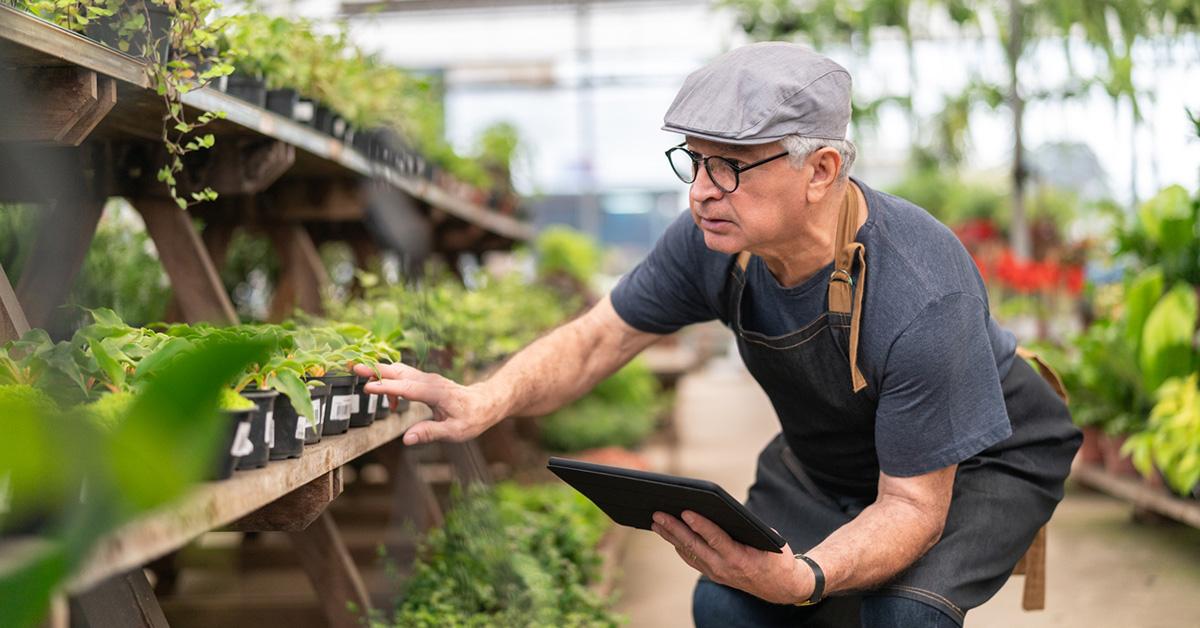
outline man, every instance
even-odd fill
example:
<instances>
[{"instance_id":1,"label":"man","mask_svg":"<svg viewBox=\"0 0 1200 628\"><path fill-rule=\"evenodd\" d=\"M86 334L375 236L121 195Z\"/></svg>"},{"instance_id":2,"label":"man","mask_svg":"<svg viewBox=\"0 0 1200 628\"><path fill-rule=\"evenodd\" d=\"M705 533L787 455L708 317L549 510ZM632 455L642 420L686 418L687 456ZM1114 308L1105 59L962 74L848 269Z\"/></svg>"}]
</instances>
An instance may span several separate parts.
<instances>
[{"instance_id":1,"label":"man","mask_svg":"<svg viewBox=\"0 0 1200 628\"><path fill-rule=\"evenodd\" d=\"M654 528L701 577L694 594L693 615L698 626L800 625L955 626L998 590L1061 498L1064 479L1080 439L1063 403L1025 361L1014 357L1016 340L990 317L986 290L971 259L951 232L918 207L847 177L856 150L845 138L850 112L850 76L834 62L800 46L767 42L736 49L689 76L665 117L664 129L685 135L686 142L667 151L673 169L690 187L690 210L673 223L648 257L590 312L528 346L487 381L467 387L401 365L366 390L423 401L433 406L436 420L415 425L404 437L405 444L472 438L506 416L544 414L581 395L659 337L692 323L718 318L734 331L741 356L774 405L783 430L761 453L747 505L789 541L782 555L742 546L696 513L683 513L683 521L656 512Z\"/></svg>"}]
</instances>

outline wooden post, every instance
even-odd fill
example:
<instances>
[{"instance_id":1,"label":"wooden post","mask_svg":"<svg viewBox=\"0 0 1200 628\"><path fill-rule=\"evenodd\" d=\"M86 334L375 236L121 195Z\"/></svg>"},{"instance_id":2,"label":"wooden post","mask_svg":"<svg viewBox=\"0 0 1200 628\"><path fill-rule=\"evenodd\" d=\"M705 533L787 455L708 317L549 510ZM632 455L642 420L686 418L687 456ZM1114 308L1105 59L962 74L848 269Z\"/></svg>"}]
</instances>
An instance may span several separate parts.
<instances>
[{"instance_id":1,"label":"wooden post","mask_svg":"<svg viewBox=\"0 0 1200 628\"><path fill-rule=\"evenodd\" d=\"M72 628L167 628L168 623L141 568L136 568L131 571L108 579L85 593L70 598L70 624Z\"/></svg>"},{"instance_id":2,"label":"wooden post","mask_svg":"<svg viewBox=\"0 0 1200 628\"><path fill-rule=\"evenodd\" d=\"M370 600L366 587L343 541L332 517L328 511L324 511L310 526L303 530L288 532L290 538L317 594L331 628L359 628L371 607Z\"/></svg>"},{"instance_id":3,"label":"wooden post","mask_svg":"<svg viewBox=\"0 0 1200 628\"><path fill-rule=\"evenodd\" d=\"M30 327L22 307L4 270L0 266L0 343L18 338L28 332Z\"/></svg>"},{"instance_id":4,"label":"wooden post","mask_svg":"<svg viewBox=\"0 0 1200 628\"><path fill-rule=\"evenodd\" d=\"M273 244L281 263L281 275L270 309L270 320L277 321L288 318L296 308L314 314L320 314L323 310L322 297L331 282L311 236L300 223L274 225L268 229Z\"/></svg>"},{"instance_id":5,"label":"wooden post","mask_svg":"<svg viewBox=\"0 0 1200 628\"><path fill-rule=\"evenodd\" d=\"M155 243L160 260L170 279L180 304L185 322L207 321L221 323L236 323L238 319L232 303L200 238L191 224L191 216L168 200L152 198L139 198L134 201L134 205L142 215L148 232Z\"/></svg>"},{"instance_id":6,"label":"wooden post","mask_svg":"<svg viewBox=\"0 0 1200 628\"><path fill-rule=\"evenodd\" d=\"M42 213L34 238L34 245L25 264L17 288L17 294L33 327L47 327L51 321L54 310L65 302L85 259L104 209L106 198L90 198L85 194L72 192L47 204ZM72 172L62 176L78 176Z\"/></svg>"},{"instance_id":7,"label":"wooden post","mask_svg":"<svg viewBox=\"0 0 1200 628\"><path fill-rule=\"evenodd\" d=\"M206 224L201 234L201 238L219 278L221 269L224 265L235 227L234 223L226 221L213 221ZM177 295L172 294L164 319L169 322L178 321L184 318L181 304Z\"/></svg>"},{"instance_id":8,"label":"wooden post","mask_svg":"<svg viewBox=\"0 0 1200 628\"><path fill-rule=\"evenodd\" d=\"M1024 584L1022 600L1022 606L1025 611L1045 609L1046 567L1046 528L1042 527L1037 533L1034 540L1021 561L1024 568Z\"/></svg>"}]
</instances>

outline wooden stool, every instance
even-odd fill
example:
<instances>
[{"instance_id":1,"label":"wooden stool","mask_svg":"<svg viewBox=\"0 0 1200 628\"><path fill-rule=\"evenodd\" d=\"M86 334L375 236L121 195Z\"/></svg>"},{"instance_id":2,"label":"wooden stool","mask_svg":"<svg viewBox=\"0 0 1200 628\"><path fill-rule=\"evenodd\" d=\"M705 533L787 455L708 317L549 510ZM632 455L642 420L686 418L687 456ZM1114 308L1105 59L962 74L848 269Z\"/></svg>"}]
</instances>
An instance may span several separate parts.
<instances>
[{"instance_id":1,"label":"wooden stool","mask_svg":"<svg viewBox=\"0 0 1200 628\"><path fill-rule=\"evenodd\" d=\"M1046 526L1043 526L1037 533L1029 548L1013 570L1013 575L1025 575L1022 601L1023 610L1043 610L1045 606L1046 568ZM1016 352L1018 357L1031 361L1041 375L1065 404L1069 405L1069 394L1059 376L1038 354L1018 345Z\"/></svg>"},{"instance_id":2,"label":"wooden stool","mask_svg":"<svg viewBox=\"0 0 1200 628\"><path fill-rule=\"evenodd\" d=\"M1025 576L1022 598L1022 608L1027 611L1038 610L1043 610L1045 606L1046 572L1046 528L1044 525L1037 533L1029 548L1013 570L1012 575L1021 575Z\"/></svg>"}]
</instances>

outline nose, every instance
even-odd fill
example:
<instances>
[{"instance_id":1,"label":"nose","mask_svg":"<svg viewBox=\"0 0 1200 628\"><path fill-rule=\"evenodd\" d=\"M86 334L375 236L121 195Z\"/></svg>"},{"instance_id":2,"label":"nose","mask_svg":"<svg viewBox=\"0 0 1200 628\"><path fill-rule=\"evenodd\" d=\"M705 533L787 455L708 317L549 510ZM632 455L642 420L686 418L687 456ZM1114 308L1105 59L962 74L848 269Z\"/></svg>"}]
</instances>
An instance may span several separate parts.
<instances>
[{"instance_id":1,"label":"nose","mask_svg":"<svg viewBox=\"0 0 1200 628\"><path fill-rule=\"evenodd\" d=\"M706 168L702 165L698 169L696 176L690 187L689 192L690 199L694 204L712 200L717 200L724 196L725 192L715 185L708 173Z\"/></svg>"}]
</instances>

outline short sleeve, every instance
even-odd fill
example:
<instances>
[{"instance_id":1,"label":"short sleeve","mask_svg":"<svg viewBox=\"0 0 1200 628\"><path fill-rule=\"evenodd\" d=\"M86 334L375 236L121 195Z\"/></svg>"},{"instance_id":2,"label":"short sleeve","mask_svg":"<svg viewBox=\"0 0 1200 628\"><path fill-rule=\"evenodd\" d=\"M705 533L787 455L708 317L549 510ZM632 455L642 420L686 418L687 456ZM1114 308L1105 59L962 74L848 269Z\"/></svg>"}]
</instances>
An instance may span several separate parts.
<instances>
[{"instance_id":1,"label":"short sleeve","mask_svg":"<svg viewBox=\"0 0 1200 628\"><path fill-rule=\"evenodd\" d=\"M974 295L959 293L942 297L925 308L896 340L888 354L882 380L876 419L876 447L881 471L893 476L909 477L934 471L963 461L1010 436L1012 432L988 331L988 313L981 299Z\"/></svg>"},{"instance_id":2,"label":"short sleeve","mask_svg":"<svg viewBox=\"0 0 1200 628\"><path fill-rule=\"evenodd\" d=\"M628 324L641 331L660 334L672 333L687 325L712 320L718 317L713 293L721 278L719 269L712 268L712 258L689 213L683 212L666 230L647 257L622 278L611 294L611 301L618 315Z\"/></svg>"}]
</instances>

